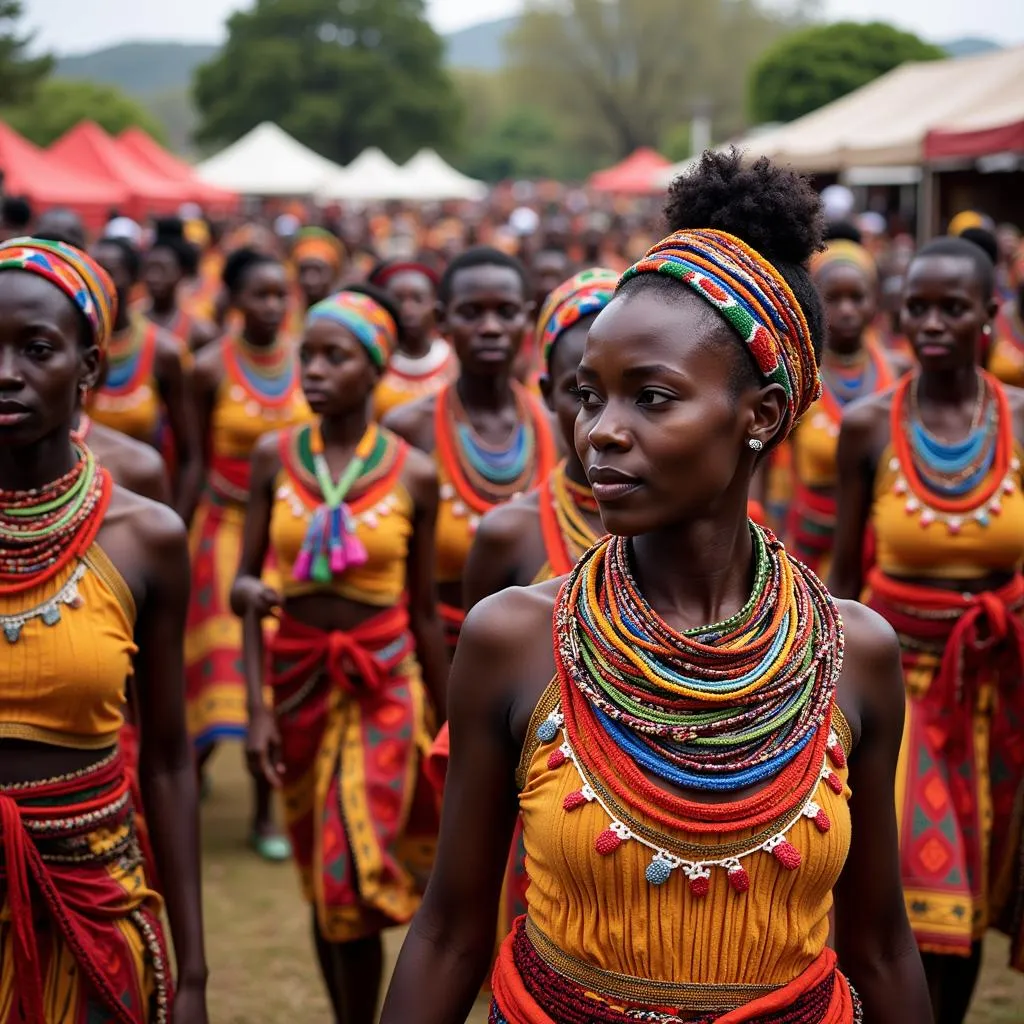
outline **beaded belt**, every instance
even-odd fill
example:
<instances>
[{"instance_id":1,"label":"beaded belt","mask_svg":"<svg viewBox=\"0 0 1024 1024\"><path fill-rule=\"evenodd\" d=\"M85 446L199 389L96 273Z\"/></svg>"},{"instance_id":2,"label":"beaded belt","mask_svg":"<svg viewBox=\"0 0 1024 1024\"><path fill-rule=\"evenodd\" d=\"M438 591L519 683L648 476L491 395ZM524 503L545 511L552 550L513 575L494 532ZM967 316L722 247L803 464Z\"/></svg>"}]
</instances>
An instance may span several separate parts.
<instances>
[{"instance_id":1,"label":"beaded belt","mask_svg":"<svg viewBox=\"0 0 1024 1024\"><path fill-rule=\"evenodd\" d=\"M540 960L547 968L590 993L616 1001L670 1007L680 1011L693 1012L723 1011L733 1009L762 997L774 990L777 986L767 985L721 985L676 983L635 978L588 964L562 951L527 917L517 936L514 950L517 966L528 969L530 961Z\"/></svg>"}]
</instances>

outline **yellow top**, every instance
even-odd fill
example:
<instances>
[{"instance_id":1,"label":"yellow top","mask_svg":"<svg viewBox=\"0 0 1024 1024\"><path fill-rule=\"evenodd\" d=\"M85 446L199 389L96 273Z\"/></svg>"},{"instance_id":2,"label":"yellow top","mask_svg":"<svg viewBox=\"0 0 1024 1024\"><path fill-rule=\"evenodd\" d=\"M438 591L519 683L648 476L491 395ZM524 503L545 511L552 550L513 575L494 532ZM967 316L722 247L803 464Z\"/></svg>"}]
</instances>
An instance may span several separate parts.
<instances>
[{"instance_id":1,"label":"yellow top","mask_svg":"<svg viewBox=\"0 0 1024 1024\"><path fill-rule=\"evenodd\" d=\"M814 489L825 489L834 487L837 482L837 454L839 426L827 413L823 399L819 399L810 408L794 429L790 438L793 454L794 468L797 479L805 486Z\"/></svg>"},{"instance_id":2,"label":"yellow top","mask_svg":"<svg viewBox=\"0 0 1024 1024\"><path fill-rule=\"evenodd\" d=\"M1024 387L1024 323L1018 310L1016 302L1012 300L1004 304L993 325L994 334L992 347L988 361L988 369L996 378L1009 385L1016 387Z\"/></svg>"},{"instance_id":3,"label":"yellow top","mask_svg":"<svg viewBox=\"0 0 1024 1024\"><path fill-rule=\"evenodd\" d=\"M6 638L0 660L0 736L80 749L100 749L116 744L123 719L126 680L132 673L132 660L138 649L134 643L135 605L126 583L99 546L94 544L82 559L71 564L55 580L16 596L0 596L0 618Z\"/></svg>"},{"instance_id":4,"label":"yellow top","mask_svg":"<svg viewBox=\"0 0 1024 1024\"><path fill-rule=\"evenodd\" d=\"M432 344L431 350L422 359L412 360L398 352L393 355L389 366L383 375L374 392L373 409L374 418L380 420L393 409L430 394L435 394L458 377L458 362L448 342L438 338Z\"/></svg>"},{"instance_id":5,"label":"yellow top","mask_svg":"<svg viewBox=\"0 0 1024 1024\"><path fill-rule=\"evenodd\" d=\"M674 870L664 885L651 885L644 876L653 851L633 838L605 857L596 853L595 838L609 826L609 817L596 800L568 813L562 806L566 796L580 789L580 777L571 761L551 770L546 762L555 744L535 746L531 741L523 752L524 785L520 798L529 881L527 896L529 924L548 954L567 959L564 972L580 981L580 963L598 971L680 985L779 986L793 980L820 954L827 941L833 889L848 855L851 833L846 769L834 768L844 787L838 796L821 780L812 795L831 821L825 834L804 814L784 834L801 855L800 867L788 871L771 854L758 850L740 861L750 877L747 893L734 892L725 868L713 867L706 896L694 895L682 870ZM666 835L663 826L641 817L625 824L685 859L697 862L729 858L769 840L789 823L771 823L762 834L747 830L714 837L681 831ZM551 686L538 705L529 736L557 702L557 686ZM833 712L835 730L848 749L848 729L837 707Z\"/></svg>"},{"instance_id":6,"label":"yellow top","mask_svg":"<svg viewBox=\"0 0 1024 1024\"><path fill-rule=\"evenodd\" d=\"M984 525L973 516L967 516L954 532L942 518L923 524L920 511L913 507L908 512L907 503L912 500L908 492L898 493L900 476L890 447L884 452L876 478L870 521L874 531L877 566L888 576L910 578L971 579L1002 571L1012 572L1024 563L1024 495L1022 491L1021 454L1017 448L1008 486L997 494L999 512L984 512Z\"/></svg>"},{"instance_id":7,"label":"yellow top","mask_svg":"<svg viewBox=\"0 0 1024 1024\"><path fill-rule=\"evenodd\" d=\"M462 580L464 568L481 517L461 500L450 479L441 460L437 459L440 498L438 507L435 540L436 579L438 583L454 583Z\"/></svg>"},{"instance_id":8,"label":"yellow top","mask_svg":"<svg viewBox=\"0 0 1024 1024\"><path fill-rule=\"evenodd\" d=\"M356 524L356 535L369 556L365 564L349 569L329 584L294 580L293 569L314 510L320 502L319 492L310 493L315 481L304 480L293 468L292 459L282 457L283 467L277 478L270 527L270 542L282 580L281 589L286 598L316 592L328 591L357 602L380 607L393 607L401 601L406 585L408 551L413 529L414 502L399 478L408 449L405 443L390 435L395 450L385 457L391 461L383 468L383 475L353 495L348 504Z\"/></svg>"},{"instance_id":9,"label":"yellow top","mask_svg":"<svg viewBox=\"0 0 1024 1024\"><path fill-rule=\"evenodd\" d=\"M159 386L154 372L159 330L139 313L133 313L131 330L143 332L138 353L132 357L132 365L126 369L127 377L124 381L118 379L118 371L112 369L105 384L90 396L85 409L96 422L148 444L155 444L158 435L161 413Z\"/></svg>"}]
</instances>

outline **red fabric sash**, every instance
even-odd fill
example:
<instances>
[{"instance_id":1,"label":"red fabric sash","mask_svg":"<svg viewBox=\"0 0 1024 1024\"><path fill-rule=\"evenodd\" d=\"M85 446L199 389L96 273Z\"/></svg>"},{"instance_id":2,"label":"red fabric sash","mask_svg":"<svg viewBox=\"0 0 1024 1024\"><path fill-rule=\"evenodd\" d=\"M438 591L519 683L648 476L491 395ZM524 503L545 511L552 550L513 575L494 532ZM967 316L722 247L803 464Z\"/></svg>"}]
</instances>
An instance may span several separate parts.
<instances>
[{"instance_id":1,"label":"red fabric sash","mask_svg":"<svg viewBox=\"0 0 1024 1024\"><path fill-rule=\"evenodd\" d=\"M44 1003L44 973L36 931L36 892L95 994L118 1024L147 1024L149 1017L121 935L114 923L130 913L131 898L98 857L95 862L80 859L74 863L47 862L37 843L83 837L100 827L113 830L131 819L130 782L120 753L78 776L0 790L0 842L3 852L2 874L13 927L13 956L19 994L29 1024L47 1024ZM150 923L162 946L160 923L153 914ZM169 976L166 949L161 948L164 972ZM81 793L81 801L71 802L69 798Z\"/></svg>"},{"instance_id":2,"label":"red fabric sash","mask_svg":"<svg viewBox=\"0 0 1024 1024\"><path fill-rule=\"evenodd\" d=\"M622 1024L641 1019L644 1012L675 1018L679 1008L631 1005L620 1009L602 999L596 999L585 987L559 974L534 951L524 930L524 919L520 918L501 947L492 977L493 1004L490 1019L495 1024L569 1024L569 1020ZM827 948L792 982L764 996L726 1013L700 1017L694 1024L854 1024L854 997L846 980L838 970L835 951ZM547 1008L560 1004L572 1009L553 1017Z\"/></svg>"},{"instance_id":3,"label":"red fabric sash","mask_svg":"<svg viewBox=\"0 0 1024 1024\"><path fill-rule=\"evenodd\" d=\"M451 655L456 647L461 629L466 617L466 612L462 609L439 601L438 610L441 617L445 641Z\"/></svg>"},{"instance_id":4,"label":"red fabric sash","mask_svg":"<svg viewBox=\"0 0 1024 1024\"><path fill-rule=\"evenodd\" d=\"M251 477L251 469L250 460L246 458L233 458L215 455L211 461L208 473L208 486L213 493L222 499L234 503L244 503L249 493Z\"/></svg>"}]
</instances>

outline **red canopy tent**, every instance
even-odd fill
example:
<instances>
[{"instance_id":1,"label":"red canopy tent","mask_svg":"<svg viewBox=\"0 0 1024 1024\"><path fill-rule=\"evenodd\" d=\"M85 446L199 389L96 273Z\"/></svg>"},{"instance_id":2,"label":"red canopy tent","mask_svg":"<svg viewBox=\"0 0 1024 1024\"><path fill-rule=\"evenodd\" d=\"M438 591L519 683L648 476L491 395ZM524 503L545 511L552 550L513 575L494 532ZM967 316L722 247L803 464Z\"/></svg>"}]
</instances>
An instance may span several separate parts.
<instances>
[{"instance_id":1,"label":"red canopy tent","mask_svg":"<svg viewBox=\"0 0 1024 1024\"><path fill-rule=\"evenodd\" d=\"M165 149L147 133L138 127L131 127L122 132L115 140L119 147L152 172L187 186L191 191L191 200L207 208L207 212L213 210L222 211L236 208L239 198L235 193L201 182L195 174L194 168Z\"/></svg>"},{"instance_id":2,"label":"red canopy tent","mask_svg":"<svg viewBox=\"0 0 1024 1024\"><path fill-rule=\"evenodd\" d=\"M24 138L6 124L0 122L0 167L4 172L4 189L8 195L26 195L37 211L53 207L66 207L78 213L89 229L98 230L105 223L110 207L125 205L130 197L127 189L118 182L73 171Z\"/></svg>"},{"instance_id":3,"label":"red canopy tent","mask_svg":"<svg viewBox=\"0 0 1024 1024\"><path fill-rule=\"evenodd\" d=\"M663 191L658 172L670 166L670 161L654 150L646 147L637 150L620 163L592 175L588 183L589 187L597 191L628 195L647 195L656 194Z\"/></svg>"},{"instance_id":4,"label":"red canopy tent","mask_svg":"<svg viewBox=\"0 0 1024 1024\"><path fill-rule=\"evenodd\" d=\"M48 153L66 168L77 173L85 173L121 184L127 190L129 197L121 212L136 219L142 219L152 214L167 214L176 212L179 206L192 198L186 186L152 171L130 154L122 150L113 138L94 122L84 121L70 130L49 148Z\"/></svg>"}]
</instances>

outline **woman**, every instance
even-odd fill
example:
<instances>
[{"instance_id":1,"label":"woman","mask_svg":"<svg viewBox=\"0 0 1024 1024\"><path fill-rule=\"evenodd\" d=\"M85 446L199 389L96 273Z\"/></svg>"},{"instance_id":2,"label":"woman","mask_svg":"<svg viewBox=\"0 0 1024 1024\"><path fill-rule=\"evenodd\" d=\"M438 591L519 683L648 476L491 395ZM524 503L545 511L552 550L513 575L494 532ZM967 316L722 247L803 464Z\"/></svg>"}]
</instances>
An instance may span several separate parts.
<instances>
[{"instance_id":1,"label":"woman","mask_svg":"<svg viewBox=\"0 0 1024 1024\"><path fill-rule=\"evenodd\" d=\"M303 305L300 323L304 322L306 313L316 304L329 297L336 288L344 266L345 250L342 242L329 231L318 227L304 227L296 233L291 254Z\"/></svg>"},{"instance_id":2,"label":"woman","mask_svg":"<svg viewBox=\"0 0 1024 1024\"><path fill-rule=\"evenodd\" d=\"M994 313L992 263L978 247L963 239L941 238L925 246L910 264L905 285L903 327L915 348L920 368L892 390L852 406L844 418L839 445L839 518L831 585L838 594L862 599L889 620L901 638L907 693L907 719L896 792L902 829L901 867L908 912L928 973L936 1019L940 1024L964 1020L980 964L981 938L1000 913L993 892L1004 866L1014 795L1024 775L1024 691L1020 686L1024 637L1019 614L1024 606L1024 496L1021 491L1020 439L1024 437L1024 393L1005 387L977 366L979 347ZM869 528L874 536L876 567L862 579L863 538Z\"/></svg>"},{"instance_id":3,"label":"woman","mask_svg":"<svg viewBox=\"0 0 1024 1024\"><path fill-rule=\"evenodd\" d=\"M849 240L834 240L811 260L811 273L825 308L827 331L820 369L823 386L822 396L794 430L791 439L795 486L788 519L789 546L793 553L821 576L827 575L835 530L837 470L836 452L843 409L853 400L889 389L895 378L891 358L865 335L874 317L877 287L877 272L874 260L863 246Z\"/></svg>"},{"instance_id":4,"label":"woman","mask_svg":"<svg viewBox=\"0 0 1024 1024\"><path fill-rule=\"evenodd\" d=\"M370 283L385 290L399 307L401 329L397 346L376 390L374 398L374 415L379 421L394 408L425 396L435 394L454 381L458 374L458 364L450 344L436 333L437 275L428 265L416 262L392 261L379 265L370 275Z\"/></svg>"},{"instance_id":5,"label":"woman","mask_svg":"<svg viewBox=\"0 0 1024 1024\"><path fill-rule=\"evenodd\" d=\"M233 253L225 263L224 286L242 326L239 334L230 334L202 350L196 357L197 418L208 457L206 484L191 530L193 581L186 638L186 658L190 732L202 765L220 739L245 736L247 728L245 686L241 665L242 626L229 607L230 590L239 564L246 505L249 499L250 455L264 433L307 421L311 414L301 393L293 347L280 336L288 300L285 268L277 259L244 248ZM251 845L266 860L288 860L290 847L274 826L271 814L271 789L262 777L256 779Z\"/></svg>"},{"instance_id":6,"label":"woman","mask_svg":"<svg viewBox=\"0 0 1024 1024\"><path fill-rule=\"evenodd\" d=\"M142 279L147 296L140 310L149 321L165 331L178 343L179 350L184 353L194 352L215 340L218 335L218 328L187 310L183 301L186 283L196 279L199 271L199 256L197 250L185 239L183 225L177 219L158 220L154 241L144 255L142 263Z\"/></svg>"},{"instance_id":7,"label":"woman","mask_svg":"<svg viewBox=\"0 0 1024 1024\"><path fill-rule=\"evenodd\" d=\"M161 450L163 424L167 427L169 449L174 451L175 473L171 485L174 508L187 523L192 517L202 480L202 461L192 408L192 394L177 342L141 315L130 312L130 294L140 275L140 256L133 246L121 239L103 239L93 247L93 255L116 285L119 304L102 384L89 397L87 412L97 422Z\"/></svg>"},{"instance_id":8,"label":"woman","mask_svg":"<svg viewBox=\"0 0 1024 1024\"><path fill-rule=\"evenodd\" d=\"M419 770L431 737L432 715L423 685L441 710L448 668L433 579L437 476L431 460L370 420L371 397L396 342L397 322L381 302L365 294L342 292L312 307L299 351L302 386L317 421L264 436L255 447L240 573L232 602L244 619L244 647L250 718L248 750L253 770L283 789L289 829L306 896L313 905L316 948L337 1021L372 1024L379 996L382 964L381 929L408 921L419 903L420 885L431 861L436 830L432 799ZM280 626L269 645L273 708L264 706L264 647L260 619L280 606ZM260 578L268 551L272 551L281 574L280 592L269 589Z\"/></svg>"},{"instance_id":9,"label":"woman","mask_svg":"<svg viewBox=\"0 0 1024 1024\"><path fill-rule=\"evenodd\" d=\"M454 348L460 367L458 379L437 393L394 409L382 423L414 446L434 457L441 485L438 519L436 576L448 643L453 650L464 615L462 584L465 564L480 518L493 507L536 488L555 465L555 452L549 421L543 408L511 375L532 312L524 270L517 260L491 248L468 249L450 263L439 285L440 326Z\"/></svg>"},{"instance_id":10,"label":"woman","mask_svg":"<svg viewBox=\"0 0 1024 1024\"><path fill-rule=\"evenodd\" d=\"M199 886L197 801L183 714L182 632L189 581L184 526L170 510L118 487L71 431L83 395L95 384L116 316L116 288L94 261L69 245L19 238L0 245L0 622L6 639L0 669L0 808L4 863L0 894L0 1020L50 1024L99 1019L131 1024L206 1022L206 973ZM178 976L173 1008L171 977L161 921L162 902L149 885L138 854L127 774L118 745L126 678L133 676L143 733L140 769L143 795L152 812L152 839L165 887Z\"/></svg>"},{"instance_id":11,"label":"woman","mask_svg":"<svg viewBox=\"0 0 1024 1024\"><path fill-rule=\"evenodd\" d=\"M616 297L592 325L578 375L580 403L574 439L611 538L589 550L566 582L506 590L474 607L465 625L450 679L452 750L437 864L401 955L382 1023L451 1024L463 1020L487 963L502 870L516 813L517 780L530 870L529 910L504 945L493 976L492 1022L674 1021L851 1024L857 1017L855 987L872 1024L929 1021L927 994L899 888L892 781L899 746L902 693L895 638L882 620L852 602L835 603L815 578L747 517L747 495L754 467L818 396L813 338L824 332L820 305L803 263L820 242L819 200L804 180L763 160L744 170L736 154L705 154L696 172L674 184L670 205L692 217L623 276ZM843 970L827 944L833 887L837 897L835 940Z\"/></svg>"},{"instance_id":12,"label":"woman","mask_svg":"<svg viewBox=\"0 0 1024 1024\"><path fill-rule=\"evenodd\" d=\"M1013 264L1010 279L1017 289L1016 293L1001 304L992 328L993 342L987 365L990 372L1003 383L1018 387L1024 386L1024 302L1024 247L1022 247Z\"/></svg>"}]
</instances>

